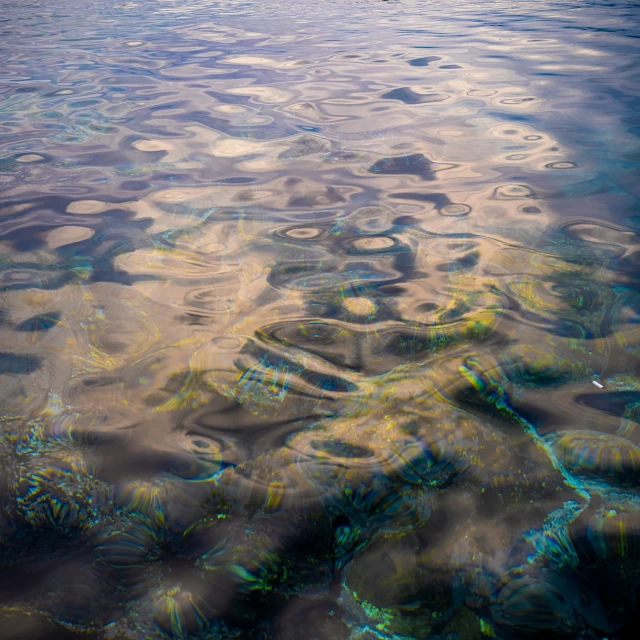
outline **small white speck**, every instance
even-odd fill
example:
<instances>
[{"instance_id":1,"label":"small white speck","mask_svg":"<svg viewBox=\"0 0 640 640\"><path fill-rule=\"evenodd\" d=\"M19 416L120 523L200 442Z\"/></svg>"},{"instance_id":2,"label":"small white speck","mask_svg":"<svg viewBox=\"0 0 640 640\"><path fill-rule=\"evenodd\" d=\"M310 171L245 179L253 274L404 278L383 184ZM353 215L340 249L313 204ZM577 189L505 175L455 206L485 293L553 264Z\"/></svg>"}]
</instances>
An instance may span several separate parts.
<instances>
[{"instance_id":1,"label":"small white speck","mask_svg":"<svg viewBox=\"0 0 640 640\"><path fill-rule=\"evenodd\" d=\"M592 380L592 384L601 389L604 388L604 384L603 386L600 382L594 380L593 382Z\"/></svg>"}]
</instances>

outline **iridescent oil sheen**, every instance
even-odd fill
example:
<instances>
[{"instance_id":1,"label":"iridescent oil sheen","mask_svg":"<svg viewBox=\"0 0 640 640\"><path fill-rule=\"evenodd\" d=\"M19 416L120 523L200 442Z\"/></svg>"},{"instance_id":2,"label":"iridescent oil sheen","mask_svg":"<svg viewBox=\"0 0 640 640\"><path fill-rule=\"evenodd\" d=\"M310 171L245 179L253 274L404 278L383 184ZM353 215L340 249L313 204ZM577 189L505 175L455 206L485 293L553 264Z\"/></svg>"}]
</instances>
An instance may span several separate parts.
<instances>
[{"instance_id":1,"label":"iridescent oil sheen","mask_svg":"<svg viewBox=\"0 0 640 640\"><path fill-rule=\"evenodd\" d=\"M0 2L0 640L406 640L635 639L640 621L640 174L638 45L640 9L633 1L330 0L319 2L176 0Z\"/></svg>"}]
</instances>

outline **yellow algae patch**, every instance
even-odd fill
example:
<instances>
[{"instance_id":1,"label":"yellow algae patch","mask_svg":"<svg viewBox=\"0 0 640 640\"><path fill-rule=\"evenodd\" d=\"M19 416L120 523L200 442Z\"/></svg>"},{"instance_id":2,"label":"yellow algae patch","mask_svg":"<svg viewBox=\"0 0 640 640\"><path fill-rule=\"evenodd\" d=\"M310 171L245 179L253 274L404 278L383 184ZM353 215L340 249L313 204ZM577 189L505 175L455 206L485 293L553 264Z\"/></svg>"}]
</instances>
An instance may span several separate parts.
<instances>
[{"instance_id":1,"label":"yellow algae patch","mask_svg":"<svg viewBox=\"0 0 640 640\"><path fill-rule=\"evenodd\" d=\"M271 513L277 510L284 494L285 488L284 484L278 481L274 481L269 484L263 510L267 513Z\"/></svg>"},{"instance_id":2,"label":"yellow algae patch","mask_svg":"<svg viewBox=\"0 0 640 640\"><path fill-rule=\"evenodd\" d=\"M373 315L375 312L377 307L374 301L368 298L360 297L351 297L344 300L342 304L345 309L350 313L354 315L361 316Z\"/></svg>"}]
</instances>

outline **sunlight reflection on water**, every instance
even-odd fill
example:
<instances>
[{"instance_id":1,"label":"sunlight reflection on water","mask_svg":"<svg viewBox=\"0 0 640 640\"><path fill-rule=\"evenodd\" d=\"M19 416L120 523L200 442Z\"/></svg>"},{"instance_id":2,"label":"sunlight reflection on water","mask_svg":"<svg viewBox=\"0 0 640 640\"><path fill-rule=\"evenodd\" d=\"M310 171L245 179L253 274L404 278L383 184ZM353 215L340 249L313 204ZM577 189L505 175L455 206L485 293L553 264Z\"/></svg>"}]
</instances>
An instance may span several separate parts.
<instances>
[{"instance_id":1,"label":"sunlight reflection on water","mask_svg":"<svg viewBox=\"0 0 640 640\"><path fill-rule=\"evenodd\" d=\"M110 3L108 2L0 3L0 402L2 409L0 449L0 624L11 639L58 638L83 632L116 639L332 639L631 638L637 625L640 582L640 439L639 326L637 5L623 2L450 2L352 0L297 4L202 0Z\"/></svg>"}]
</instances>

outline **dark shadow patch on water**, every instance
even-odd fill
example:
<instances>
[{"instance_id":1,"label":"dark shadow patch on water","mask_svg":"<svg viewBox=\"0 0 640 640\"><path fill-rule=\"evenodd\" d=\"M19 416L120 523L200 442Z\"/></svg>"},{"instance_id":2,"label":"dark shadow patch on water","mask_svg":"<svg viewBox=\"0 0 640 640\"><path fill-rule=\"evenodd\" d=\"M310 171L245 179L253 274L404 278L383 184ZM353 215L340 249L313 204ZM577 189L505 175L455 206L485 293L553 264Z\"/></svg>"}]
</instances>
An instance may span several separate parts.
<instances>
[{"instance_id":1,"label":"dark shadow patch on water","mask_svg":"<svg viewBox=\"0 0 640 640\"><path fill-rule=\"evenodd\" d=\"M61 312L51 312L49 313L36 315L16 325L15 330L22 332L41 332L48 331L59 324L61 319Z\"/></svg>"},{"instance_id":2,"label":"dark shadow patch on water","mask_svg":"<svg viewBox=\"0 0 640 640\"><path fill-rule=\"evenodd\" d=\"M42 364L41 358L34 356L21 355L7 352L0 352L0 374L12 374L27 375L32 373L41 368Z\"/></svg>"},{"instance_id":3,"label":"dark shadow patch on water","mask_svg":"<svg viewBox=\"0 0 640 640\"><path fill-rule=\"evenodd\" d=\"M420 94L406 87L392 90L382 95L382 98L390 100L396 100L411 105L433 103L442 102L451 97L447 94L435 93Z\"/></svg>"},{"instance_id":4,"label":"dark shadow patch on water","mask_svg":"<svg viewBox=\"0 0 640 640\"><path fill-rule=\"evenodd\" d=\"M578 404L592 408L614 416L623 416L627 411L627 405L636 405L640 406L640 391L612 391L610 392L578 395L575 400Z\"/></svg>"},{"instance_id":5,"label":"dark shadow patch on water","mask_svg":"<svg viewBox=\"0 0 640 640\"><path fill-rule=\"evenodd\" d=\"M415 67L424 67L428 66L433 62L443 59L439 56L427 56L425 57L419 58L409 61L409 65Z\"/></svg>"},{"instance_id":6,"label":"dark shadow patch on water","mask_svg":"<svg viewBox=\"0 0 640 640\"><path fill-rule=\"evenodd\" d=\"M434 163L430 162L423 154L412 154L404 156L383 158L370 167L368 172L384 175L413 175L421 178L424 180L435 180Z\"/></svg>"}]
</instances>

